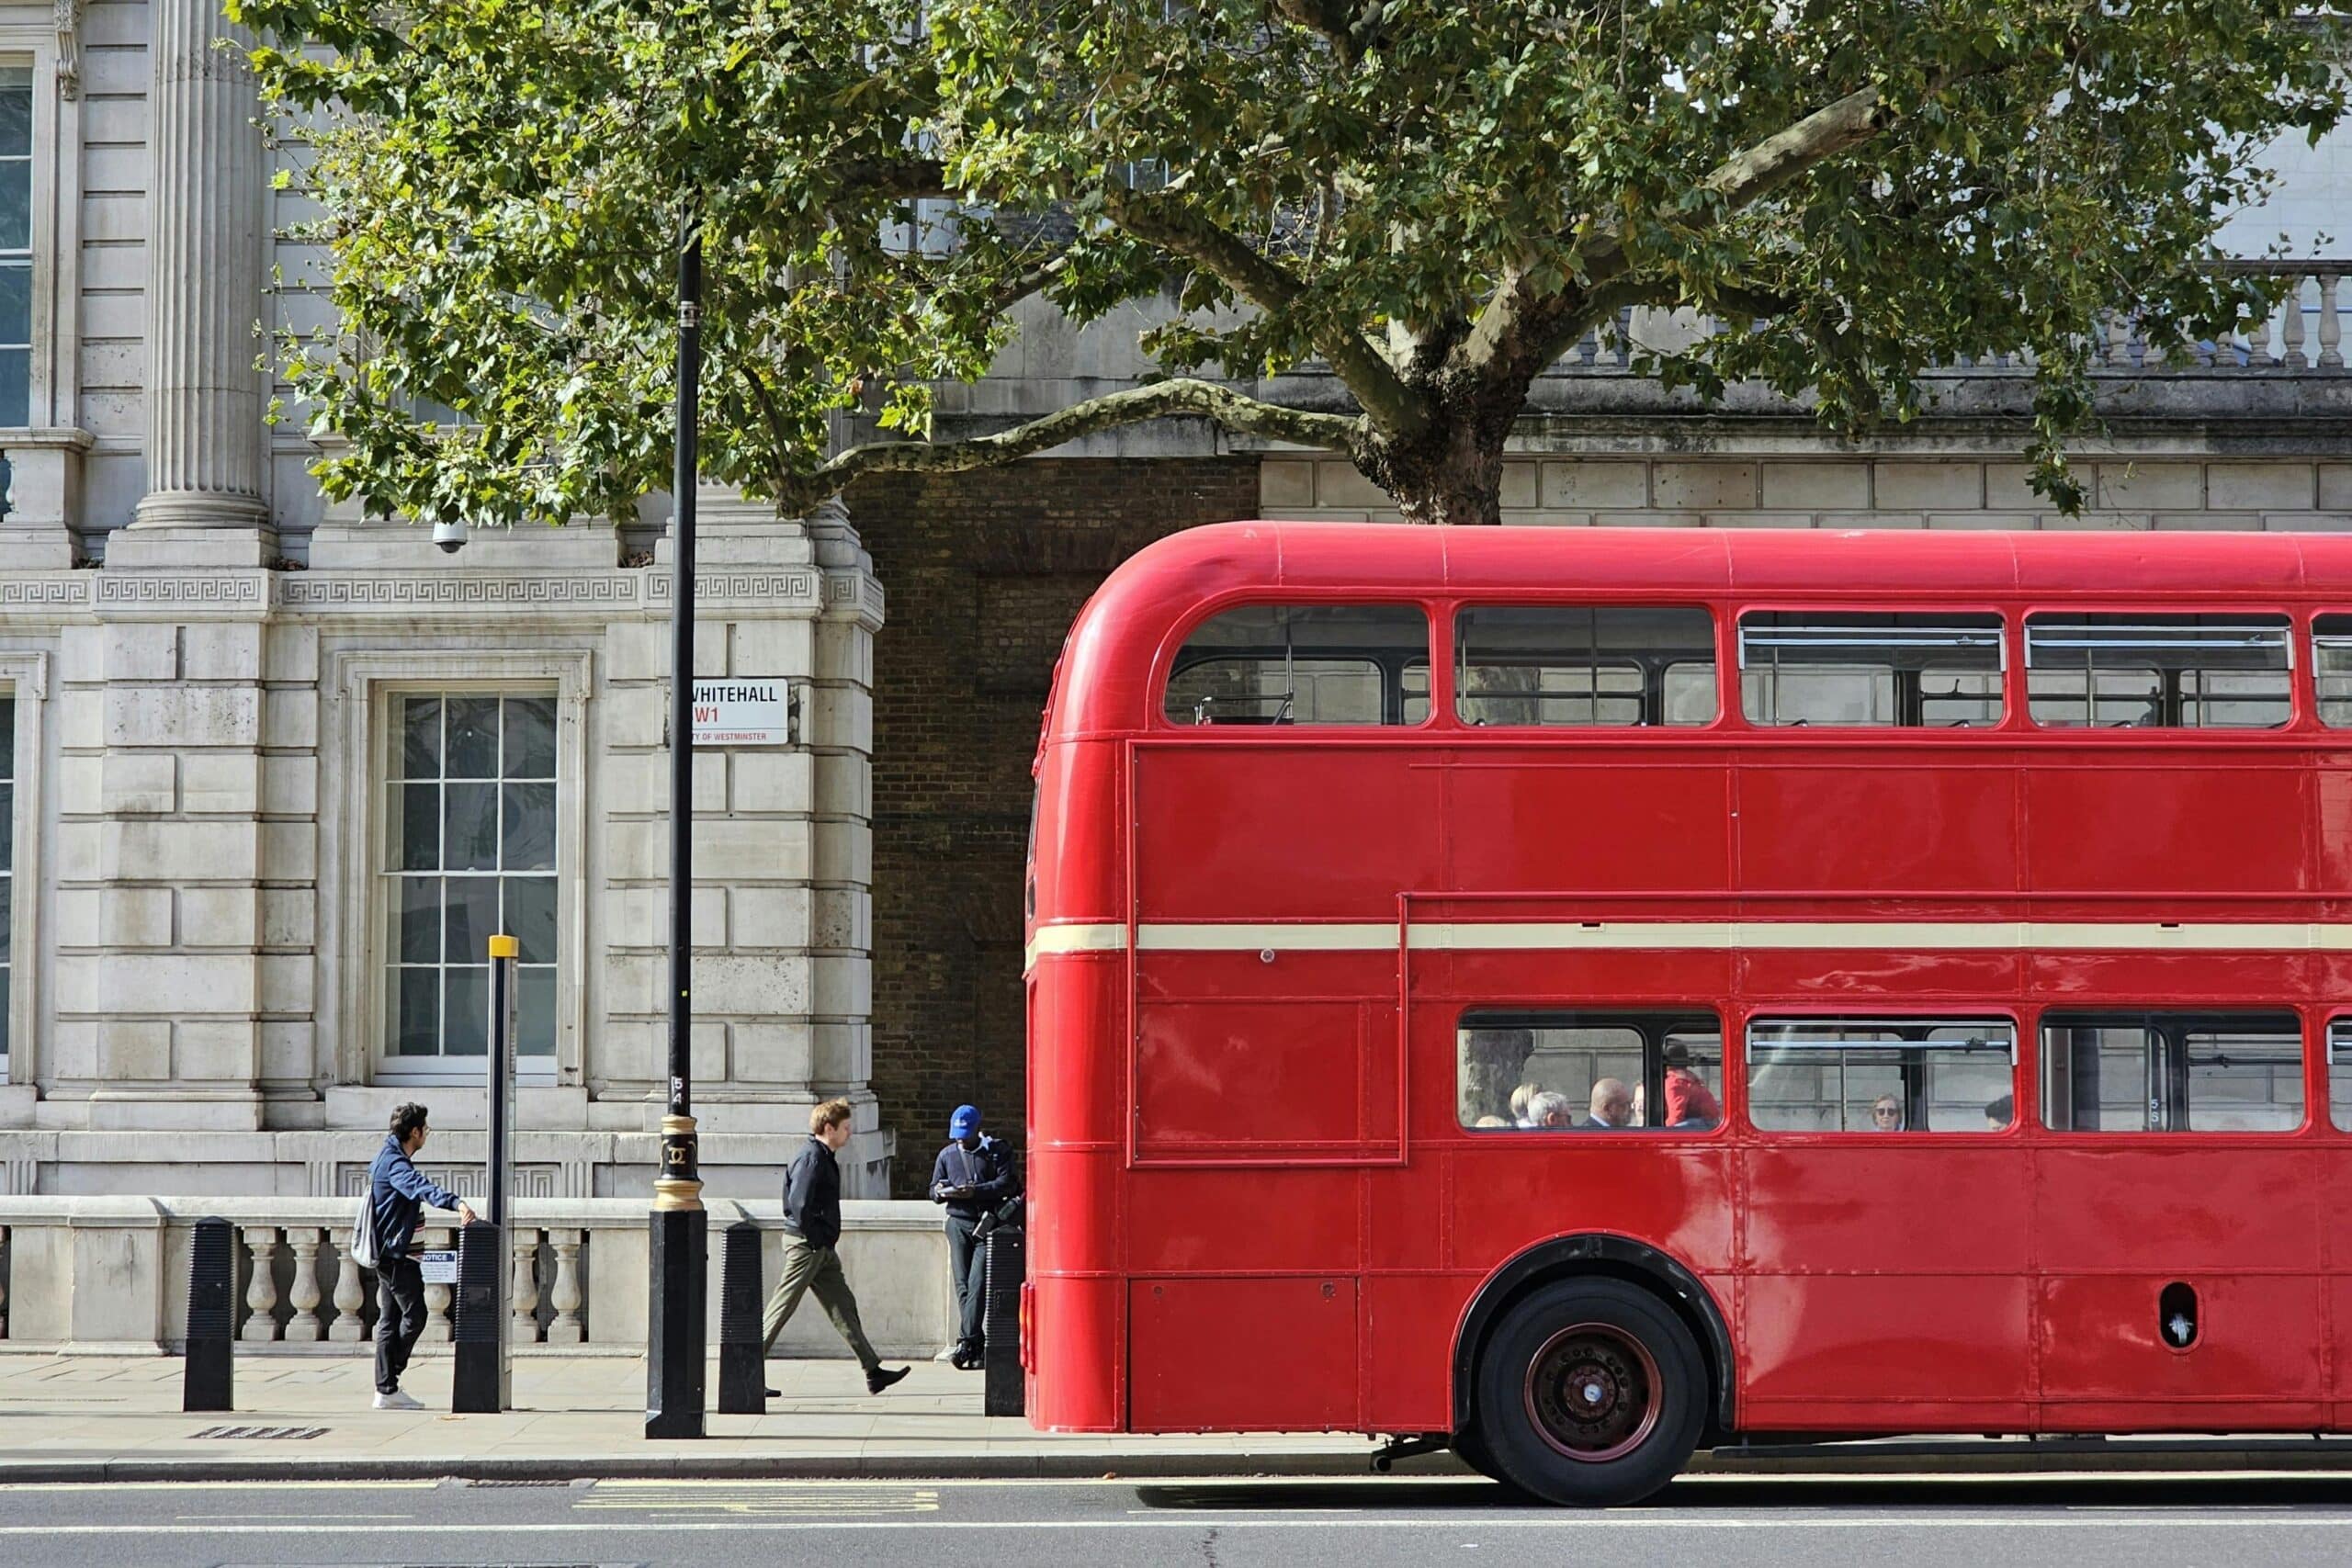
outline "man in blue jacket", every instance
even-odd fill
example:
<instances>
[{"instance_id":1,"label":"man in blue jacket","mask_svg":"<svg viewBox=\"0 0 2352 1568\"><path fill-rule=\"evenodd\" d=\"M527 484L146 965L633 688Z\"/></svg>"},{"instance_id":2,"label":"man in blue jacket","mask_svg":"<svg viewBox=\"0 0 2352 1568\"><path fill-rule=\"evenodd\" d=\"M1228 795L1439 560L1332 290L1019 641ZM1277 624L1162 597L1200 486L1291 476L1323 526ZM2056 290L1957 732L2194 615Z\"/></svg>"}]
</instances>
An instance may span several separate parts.
<instances>
[{"instance_id":1,"label":"man in blue jacket","mask_svg":"<svg viewBox=\"0 0 2352 1568\"><path fill-rule=\"evenodd\" d=\"M410 1254L422 1207L428 1202L437 1208L457 1211L463 1224L472 1224L477 1215L465 1201L428 1179L412 1162L429 1134L425 1107L405 1102L392 1112L387 1139L372 1162L368 1177L372 1220L379 1258L379 1313L376 1333L376 1409L421 1410L422 1404L400 1389L400 1381L428 1315L420 1265Z\"/></svg>"},{"instance_id":2,"label":"man in blue jacket","mask_svg":"<svg viewBox=\"0 0 2352 1568\"><path fill-rule=\"evenodd\" d=\"M952 1278L959 1309L959 1334L950 1362L961 1371L981 1368L985 1310L984 1252L977 1234L982 1220L1017 1194L1017 1177L1008 1150L983 1134L978 1108L966 1103L951 1113L949 1142L936 1156L930 1191L933 1201L944 1205Z\"/></svg>"}]
</instances>

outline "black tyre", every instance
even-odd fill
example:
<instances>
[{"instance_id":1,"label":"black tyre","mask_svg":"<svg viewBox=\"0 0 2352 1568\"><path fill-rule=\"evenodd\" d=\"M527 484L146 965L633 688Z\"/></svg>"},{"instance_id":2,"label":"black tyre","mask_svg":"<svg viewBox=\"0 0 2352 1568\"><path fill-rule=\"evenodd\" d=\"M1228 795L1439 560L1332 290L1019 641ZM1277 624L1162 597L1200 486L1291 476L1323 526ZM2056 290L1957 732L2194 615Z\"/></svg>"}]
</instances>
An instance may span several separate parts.
<instances>
[{"instance_id":1,"label":"black tyre","mask_svg":"<svg viewBox=\"0 0 2352 1568\"><path fill-rule=\"evenodd\" d=\"M1617 1280L1588 1277L1541 1286L1509 1310L1487 1338L1476 1371L1475 1445L1500 1480L1560 1506L1600 1506L1634 1503L1663 1488L1690 1461L1703 1426L1707 1399L1705 1364L1691 1333L1671 1308L1650 1292Z\"/></svg>"}]
</instances>

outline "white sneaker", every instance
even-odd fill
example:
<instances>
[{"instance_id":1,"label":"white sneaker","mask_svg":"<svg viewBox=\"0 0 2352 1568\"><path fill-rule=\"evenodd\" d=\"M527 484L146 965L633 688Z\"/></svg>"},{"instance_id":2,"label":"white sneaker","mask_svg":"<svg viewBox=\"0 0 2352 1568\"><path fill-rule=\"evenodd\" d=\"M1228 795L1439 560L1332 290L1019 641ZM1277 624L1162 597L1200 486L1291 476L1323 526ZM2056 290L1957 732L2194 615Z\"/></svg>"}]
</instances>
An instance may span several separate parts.
<instances>
[{"instance_id":1,"label":"white sneaker","mask_svg":"<svg viewBox=\"0 0 2352 1568\"><path fill-rule=\"evenodd\" d=\"M933 1361L940 1363L947 1363L953 1360L958 1349L957 1344L950 1343L934 1355Z\"/></svg>"},{"instance_id":2,"label":"white sneaker","mask_svg":"<svg viewBox=\"0 0 2352 1568\"><path fill-rule=\"evenodd\" d=\"M379 1393L375 1395L373 1408L379 1410L420 1411L425 1408L421 1403L403 1391L396 1390L390 1393Z\"/></svg>"}]
</instances>

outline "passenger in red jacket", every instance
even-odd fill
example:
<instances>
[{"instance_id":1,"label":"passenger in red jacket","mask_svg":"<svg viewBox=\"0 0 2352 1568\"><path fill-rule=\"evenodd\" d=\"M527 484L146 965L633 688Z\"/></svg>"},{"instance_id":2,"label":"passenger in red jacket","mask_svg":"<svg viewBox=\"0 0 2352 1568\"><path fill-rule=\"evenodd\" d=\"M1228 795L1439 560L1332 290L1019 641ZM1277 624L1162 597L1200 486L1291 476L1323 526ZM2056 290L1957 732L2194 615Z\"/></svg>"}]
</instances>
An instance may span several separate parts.
<instances>
[{"instance_id":1,"label":"passenger in red jacket","mask_svg":"<svg viewBox=\"0 0 2352 1568\"><path fill-rule=\"evenodd\" d=\"M1666 1069L1664 1080L1665 1122L1668 1127L1688 1124L1709 1127L1721 1122L1723 1113L1719 1100L1691 1068L1687 1047L1676 1041L1664 1046L1663 1058Z\"/></svg>"}]
</instances>

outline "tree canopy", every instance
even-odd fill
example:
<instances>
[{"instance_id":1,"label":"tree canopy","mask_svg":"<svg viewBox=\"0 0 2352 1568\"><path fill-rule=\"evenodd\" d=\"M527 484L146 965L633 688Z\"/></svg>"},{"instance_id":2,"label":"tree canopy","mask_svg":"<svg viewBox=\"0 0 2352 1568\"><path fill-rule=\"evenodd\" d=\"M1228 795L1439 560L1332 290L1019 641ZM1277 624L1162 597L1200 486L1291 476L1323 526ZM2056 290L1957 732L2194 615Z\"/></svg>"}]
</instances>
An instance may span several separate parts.
<instances>
[{"instance_id":1,"label":"tree canopy","mask_svg":"<svg viewBox=\"0 0 2352 1568\"><path fill-rule=\"evenodd\" d=\"M2264 192L2257 153L2281 134L2322 135L2342 112L2330 33L2293 0L232 0L277 122L297 129L290 178L316 195L336 325L282 344L287 376L319 434L343 442L320 469L327 491L385 511L499 522L624 513L669 481L675 253L688 214L706 243L704 472L798 512L868 473L1000 464L1105 427L1176 413L1346 454L1415 521L1494 521L1505 441L1537 374L1629 306L1698 310L1734 326L1643 364L1705 399L1745 378L1809 400L1826 423L1853 433L1918 411L1925 368L1987 352L2030 355L2038 481L2063 504L2079 503L2063 446L2087 421L2094 324L2125 310L2160 344L2212 333L2263 303L2261 280L2210 267L2219 225ZM1142 344L1165 376L973 440L933 440L933 389L984 374L1034 295L1081 323L1138 299L1166 301ZM1355 412L1288 408L1252 395L1261 377L1324 366ZM830 438L846 415L870 420L876 437L848 447Z\"/></svg>"}]
</instances>

